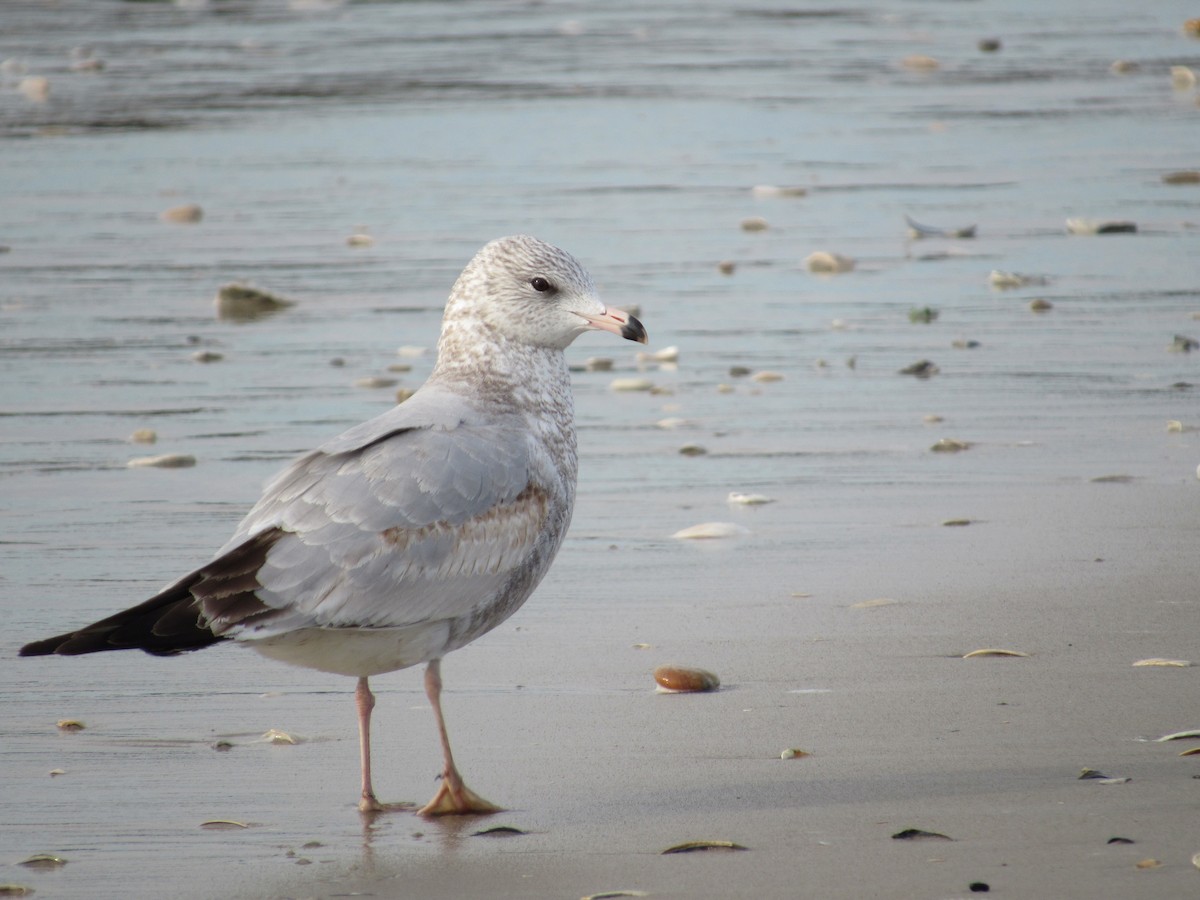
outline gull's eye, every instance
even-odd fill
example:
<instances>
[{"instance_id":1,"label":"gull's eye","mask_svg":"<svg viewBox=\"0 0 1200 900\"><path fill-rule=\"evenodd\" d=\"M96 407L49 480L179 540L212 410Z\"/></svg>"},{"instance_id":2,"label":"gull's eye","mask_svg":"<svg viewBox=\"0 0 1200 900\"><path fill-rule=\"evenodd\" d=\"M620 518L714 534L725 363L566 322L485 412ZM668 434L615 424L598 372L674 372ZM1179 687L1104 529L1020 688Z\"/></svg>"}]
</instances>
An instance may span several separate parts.
<instances>
[{"instance_id":1,"label":"gull's eye","mask_svg":"<svg viewBox=\"0 0 1200 900\"><path fill-rule=\"evenodd\" d=\"M530 286L536 291L540 293L547 293L555 291L554 287L550 281L543 277L538 276L531 279Z\"/></svg>"}]
</instances>

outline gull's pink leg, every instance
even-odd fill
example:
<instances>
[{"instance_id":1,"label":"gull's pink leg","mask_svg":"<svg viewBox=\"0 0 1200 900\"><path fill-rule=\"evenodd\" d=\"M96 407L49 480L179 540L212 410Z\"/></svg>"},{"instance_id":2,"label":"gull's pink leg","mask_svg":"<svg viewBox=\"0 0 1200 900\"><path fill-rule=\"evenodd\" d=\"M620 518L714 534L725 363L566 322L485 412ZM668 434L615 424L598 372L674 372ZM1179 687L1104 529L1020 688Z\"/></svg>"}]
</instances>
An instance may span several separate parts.
<instances>
[{"instance_id":1,"label":"gull's pink leg","mask_svg":"<svg viewBox=\"0 0 1200 900\"><path fill-rule=\"evenodd\" d=\"M361 797L358 806L361 813L374 813L412 808L413 804L407 803L384 804L377 800L372 786L370 740L370 717L375 704L375 698L370 689L367 677L359 677L355 693L359 724L362 787Z\"/></svg>"},{"instance_id":2,"label":"gull's pink leg","mask_svg":"<svg viewBox=\"0 0 1200 900\"><path fill-rule=\"evenodd\" d=\"M425 689L435 715L443 753L444 764L441 783L432 800L417 812L425 816L455 814L486 814L498 812L501 808L478 796L466 786L453 761L449 740L440 704L442 685L440 674L440 658L428 662L425 675Z\"/></svg>"}]
</instances>

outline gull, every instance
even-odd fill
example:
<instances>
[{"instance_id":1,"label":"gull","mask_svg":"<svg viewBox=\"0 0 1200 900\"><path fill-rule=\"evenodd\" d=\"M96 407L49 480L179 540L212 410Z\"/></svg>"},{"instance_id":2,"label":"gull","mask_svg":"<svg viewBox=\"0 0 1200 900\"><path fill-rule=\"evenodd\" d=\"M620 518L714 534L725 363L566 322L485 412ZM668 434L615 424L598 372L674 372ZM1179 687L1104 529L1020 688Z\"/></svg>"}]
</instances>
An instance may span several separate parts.
<instances>
[{"instance_id":1,"label":"gull","mask_svg":"<svg viewBox=\"0 0 1200 900\"><path fill-rule=\"evenodd\" d=\"M332 438L279 473L215 557L143 603L75 631L25 645L21 656L72 655L131 648L166 657L232 640L275 660L356 678L362 785L358 808L367 814L401 807L378 801L371 780L370 719L375 700L368 678L425 663L425 690L435 715L444 760L440 785L419 815L490 813L500 809L468 788L454 763L440 702L440 659L498 626L520 607L545 575L564 538L571 517L578 474L571 388L564 349L583 333L595 329L645 344L647 332L637 319L600 301L590 275L571 254L535 238L519 235L493 241L480 250L456 280L446 303L436 362L427 382L403 403Z\"/></svg>"}]
</instances>

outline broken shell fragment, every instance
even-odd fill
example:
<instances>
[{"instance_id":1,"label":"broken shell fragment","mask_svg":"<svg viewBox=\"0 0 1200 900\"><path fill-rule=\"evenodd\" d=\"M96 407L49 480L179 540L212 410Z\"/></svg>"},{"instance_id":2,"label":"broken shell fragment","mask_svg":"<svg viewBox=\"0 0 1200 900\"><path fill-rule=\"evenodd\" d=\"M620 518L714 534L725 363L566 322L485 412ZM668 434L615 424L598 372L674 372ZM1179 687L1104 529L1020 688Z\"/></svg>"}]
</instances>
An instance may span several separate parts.
<instances>
[{"instance_id":1,"label":"broken shell fragment","mask_svg":"<svg viewBox=\"0 0 1200 900\"><path fill-rule=\"evenodd\" d=\"M964 226L949 228L925 225L917 222L905 214L905 220L908 226L908 236L913 239L920 239L937 237L952 238L975 238L977 229L975 225Z\"/></svg>"},{"instance_id":2,"label":"broken shell fragment","mask_svg":"<svg viewBox=\"0 0 1200 900\"><path fill-rule=\"evenodd\" d=\"M1190 661L1181 659L1159 658L1148 658L1134 662L1132 667L1189 667L1194 664Z\"/></svg>"},{"instance_id":3,"label":"broken shell fragment","mask_svg":"<svg viewBox=\"0 0 1200 900\"><path fill-rule=\"evenodd\" d=\"M972 445L972 443L952 438L942 438L930 447L931 452L946 453L957 453L969 449Z\"/></svg>"},{"instance_id":4,"label":"broken shell fragment","mask_svg":"<svg viewBox=\"0 0 1200 900\"><path fill-rule=\"evenodd\" d=\"M82 721L71 719L64 719L57 722L56 726L60 731L69 732L76 732L84 730L86 727Z\"/></svg>"},{"instance_id":5,"label":"broken shell fragment","mask_svg":"<svg viewBox=\"0 0 1200 900\"><path fill-rule=\"evenodd\" d=\"M811 756L811 753L799 748L789 748L782 751L780 755L781 760L805 758Z\"/></svg>"},{"instance_id":6,"label":"broken shell fragment","mask_svg":"<svg viewBox=\"0 0 1200 900\"><path fill-rule=\"evenodd\" d=\"M937 840L952 841L953 839L944 834L926 831L914 828L909 828L892 835L892 839L899 840Z\"/></svg>"},{"instance_id":7,"label":"broken shell fragment","mask_svg":"<svg viewBox=\"0 0 1200 900\"><path fill-rule=\"evenodd\" d=\"M989 281L992 287L999 289L1009 289L1032 285L1045 285L1048 280L1044 276L1024 274L997 270L993 270L989 276Z\"/></svg>"},{"instance_id":8,"label":"broken shell fragment","mask_svg":"<svg viewBox=\"0 0 1200 900\"><path fill-rule=\"evenodd\" d=\"M931 361L926 359L922 359L898 371L898 373L904 375L910 375L923 379L939 373L940 371L939 367Z\"/></svg>"},{"instance_id":9,"label":"broken shell fragment","mask_svg":"<svg viewBox=\"0 0 1200 900\"><path fill-rule=\"evenodd\" d=\"M580 900L613 900L613 898L634 897L646 897L650 895L644 891L634 890L612 890L610 891L605 891L585 896Z\"/></svg>"},{"instance_id":10,"label":"broken shell fragment","mask_svg":"<svg viewBox=\"0 0 1200 900\"><path fill-rule=\"evenodd\" d=\"M611 390L621 392L639 392L652 390L654 386L650 380L642 378L617 378L612 381L609 386Z\"/></svg>"},{"instance_id":11,"label":"broken shell fragment","mask_svg":"<svg viewBox=\"0 0 1200 900\"><path fill-rule=\"evenodd\" d=\"M773 371L763 370L754 373L751 377L752 381L760 383L771 383L783 380L784 376L781 374Z\"/></svg>"},{"instance_id":12,"label":"broken shell fragment","mask_svg":"<svg viewBox=\"0 0 1200 900\"><path fill-rule=\"evenodd\" d=\"M199 363L210 363L220 361L224 359L224 354L214 351L205 350L194 352L191 356L192 360Z\"/></svg>"},{"instance_id":13,"label":"broken shell fragment","mask_svg":"<svg viewBox=\"0 0 1200 900\"><path fill-rule=\"evenodd\" d=\"M0 884L0 897L25 897L34 894L34 888L24 885L8 883Z\"/></svg>"},{"instance_id":14,"label":"broken shell fragment","mask_svg":"<svg viewBox=\"0 0 1200 900\"><path fill-rule=\"evenodd\" d=\"M1200 738L1200 729L1194 729L1192 730L1184 731L1168 734L1154 740L1157 742L1165 742L1182 739Z\"/></svg>"},{"instance_id":15,"label":"broken shell fragment","mask_svg":"<svg viewBox=\"0 0 1200 900\"><path fill-rule=\"evenodd\" d=\"M245 829L249 827L249 824L234 820L208 820L200 824L200 828L206 828L214 830L224 830Z\"/></svg>"},{"instance_id":16,"label":"broken shell fragment","mask_svg":"<svg viewBox=\"0 0 1200 900\"><path fill-rule=\"evenodd\" d=\"M727 497L727 502L734 505L762 505L774 502L774 499L760 494L752 494L737 492L730 492Z\"/></svg>"},{"instance_id":17,"label":"broken shell fragment","mask_svg":"<svg viewBox=\"0 0 1200 900\"><path fill-rule=\"evenodd\" d=\"M244 284L230 283L219 288L214 303L218 318L236 321L250 321L266 317L293 305L295 302Z\"/></svg>"},{"instance_id":18,"label":"broken shell fragment","mask_svg":"<svg viewBox=\"0 0 1200 900\"><path fill-rule=\"evenodd\" d=\"M519 836L526 835L526 832L514 826L506 825L498 825L479 830L472 833L472 836L481 836L498 837Z\"/></svg>"},{"instance_id":19,"label":"broken shell fragment","mask_svg":"<svg viewBox=\"0 0 1200 900\"><path fill-rule=\"evenodd\" d=\"M131 459L126 464L128 468L154 467L161 468L183 468L196 466L196 458L188 454L165 454L160 456L139 457Z\"/></svg>"},{"instance_id":20,"label":"broken shell fragment","mask_svg":"<svg viewBox=\"0 0 1200 900\"><path fill-rule=\"evenodd\" d=\"M710 692L720 689L720 681L717 675L704 669L672 665L664 665L656 668L653 673L659 691L669 693Z\"/></svg>"},{"instance_id":21,"label":"broken shell fragment","mask_svg":"<svg viewBox=\"0 0 1200 900\"><path fill-rule=\"evenodd\" d=\"M891 598L874 598L850 604L849 608L854 609L861 609L878 608L892 605L896 605L899 601Z\"/></svg>"},{"instance_id":22,"label":"broken shell fragment","mask_svg":"<svg viewBox=\"0 0 1200 900\"><path fill-rule=\"evenodd\" d=\"M152 429L144 428L133 431L128 437L128 441L132 443L143 443L152 444L157 441L157 432Z\"/></svg>"},{"instance_id":23,"label":"broken shell fragment","mask_svg":"<svg viewBox=\"0 0 1200 900\"><path fill-rule=\"evenodd\" d=\"M376 389L394 387L399 383L397 379L380 376L369 376L357 379L353 383L354 387L369 389Z\"/></svg>"},{"instance_id":24,"label":"broken shell fragment","mask_svg":"<svg viewBox=\"0 0 1200 900\"><path fill-rule=\"evenodd\" d=\"M967 653L962 656L963 659L990 657L1005 657L1026 658L1031 655L1025 652L1014 650L998 648L982 648Z\"/></svg>"},{"instance_id":25,"label":"broken shell fragment","mask_svg":"<svg viewBox=\"0 0 1200 900\"><path fill-rule=\"evenodd\" d=\"M808 271L821 274L834 274L852 271L857 263L852 257L825 251L815 251L805 258L804 265Z\"/></svg>"},{"instance_id":26,"label":"broken shell fragment","mask_svg":"<svg viewBox=\"0 0 1200 900\"><path fill-rule=\"evenodd\" d=\"M719 850L720 851L743 851L749 848L733 842L720 840L702 840L678 844L663 850L660 855Z\"/></svg>"},{"instance_id":27,"label":"broken shell fragment","mask_svg":"<svg viewBox=\"0 0 1200 900\"><path fill-rule=\"evenodd\" d=\"M752 195L757 198L796 197L803 197L808 193L804 187L790 186L756 185L751 190Z\"/></svg>"},{"instance_id":28,"label":"broken shell fragment","mask_svg":"<svg viewBox=\"0 0 1200 900\"><path fill-rule=\"evenodd\" d=\"M904 68L916 71L930 71L938 69L940 65L939 61L935 58L931 56L922 54L915 54L904 57L901 61L901 64Z\"/></svg>"},{"instance_id":29,"label":"broken shell fragment","mask_svg":"<svg viewBox=\"0 0 1200 900\"><path fill-rule=\"evenodd\" d=\"M676 346L670 346L660 350L651 352L637 352L636 357L637 361L642 362L674 362L678 361L679 355L679 348Z\"/></svg>"},{"instance_id":30,"label":"broken shell fragment","mask_svg":"<svg viewBox=\"0 0 1200 900\"><path fill-rule=\"evenodd\" d=\"M1179 752L1179 756L1183 757L1188 756L1195 756L1200 755L1200 747L1194 747L1187 750Z\"/></svg>"},{"instance_id":31,"label":"broken shell fragment","mask_svg":"<svg viewBox=\"0 0 1200 900\"><path fill-rule=\"evenodd\" d=\"M740 226L743 231L750 232L758 232L766 230L770 225L765 218L754 216L742 220Z\"/></svg>"},{"instance_id":32,"label":"broken shell fragment","mask_svg":"<svg viewBox=\"0 0 1200 900\"><path fill-rule=\"evenodd\" d=\"M18 863L18 864L25 867L39 869L46 869L57 868L66 865L68 861L64 858L53 854L36 854Z\"/></svg>"},{"instance_id":33,"label":"broken shell fragment","mask_svg":"<svg viewBox=\"0 0 1200 900\"><path fill-rule=\"evenodd\" d=\"M1136 233L1138 229L1136 223L1129 221L1101 220L1085 218L1067 218L1066 223L1066 229L1068 233L1078 235L1098 235L1120 233Z\"/></svg>"},{"instance_id":34,"label":"broken shell fragment","mask_svg":"<svg viewBox=\"0 0 1200 900\"><path fill-rule=\"evenodd\" d=\"M1149 869L1156 868L1162 865L1161 861L1153 858L1146 858L1136 863L1136 869Z\"/></svg>"},{"instance_id":35,"label":"broken shell fragment","mask_svg":"<svg viewBox=\"0 0 1200 900\"><path fill-rule=\"evenodd\" d=\"M747 535L751 533L749 529L737 523L721 522L710 522L696 525L675 532L671 537L681 540L698 540L726 538Z\"/></svg>"},{"instance_id":36,"label":"broken shell fragment","mask_svg":"<svg viewBox=\"0 0 1200 900\"><path fill-rule=\"evenodd\" d=\"M1053 308L1053 304L1049 301L1042 298L1035 298L1030 302L1029 307L1031 311L1040 313L1041 312L1047 312Z\"/></svg>"},{"instance_id":37,"label":"broken shell fragment","mask_svg":"<svg viewBox=\"0 0 1200 900\"><path fill-rule=\"evenodd\" d=\"M202 207L197 204L183 204L166 209L161 212L159 217L162 221L177 224L192 224L200 222L204 215Z\"/></svg>"},{"instance_id":38,"label":"broken shell fragment","mask_svg":"<svg viewBox=\"0 0 1200 900\"><path fill-rule=\"evenodd\" d=\"M284 731L272 728L265 732L259 740L265 742L274 744L297 745L301 740L297 737Z\"/></svg>"}]
</instances>

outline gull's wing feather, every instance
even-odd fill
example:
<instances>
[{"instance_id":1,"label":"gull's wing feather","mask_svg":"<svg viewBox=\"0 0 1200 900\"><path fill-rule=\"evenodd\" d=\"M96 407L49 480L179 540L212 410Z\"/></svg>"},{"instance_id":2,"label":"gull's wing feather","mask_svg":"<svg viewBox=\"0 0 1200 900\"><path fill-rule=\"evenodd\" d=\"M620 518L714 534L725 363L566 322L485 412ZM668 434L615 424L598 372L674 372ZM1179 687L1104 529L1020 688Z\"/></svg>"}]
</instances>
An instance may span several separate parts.
<instances>
[{"instance_id":1,"label":"gull's wing feather","mask_svg":"<svg viewBox=\"0 0 1200 900\"><path fill-rule=\"evenodd\" d=\"M444 404L435 404L436 417L419 405L404 411L420 393L395 410L350 431L297 461L275 479L239 528L236 536L207 568L218 565L222 556L258 535L273 531L276 536L256 574L255 604L245 594L201 599L201 608L211 630L224 637L253 639L311 627L401 627L483 611L545 540L555 492L548 467L521 421L500 419L479 425L466 404L447 418Z\"/></svg>"}]
</instances>

